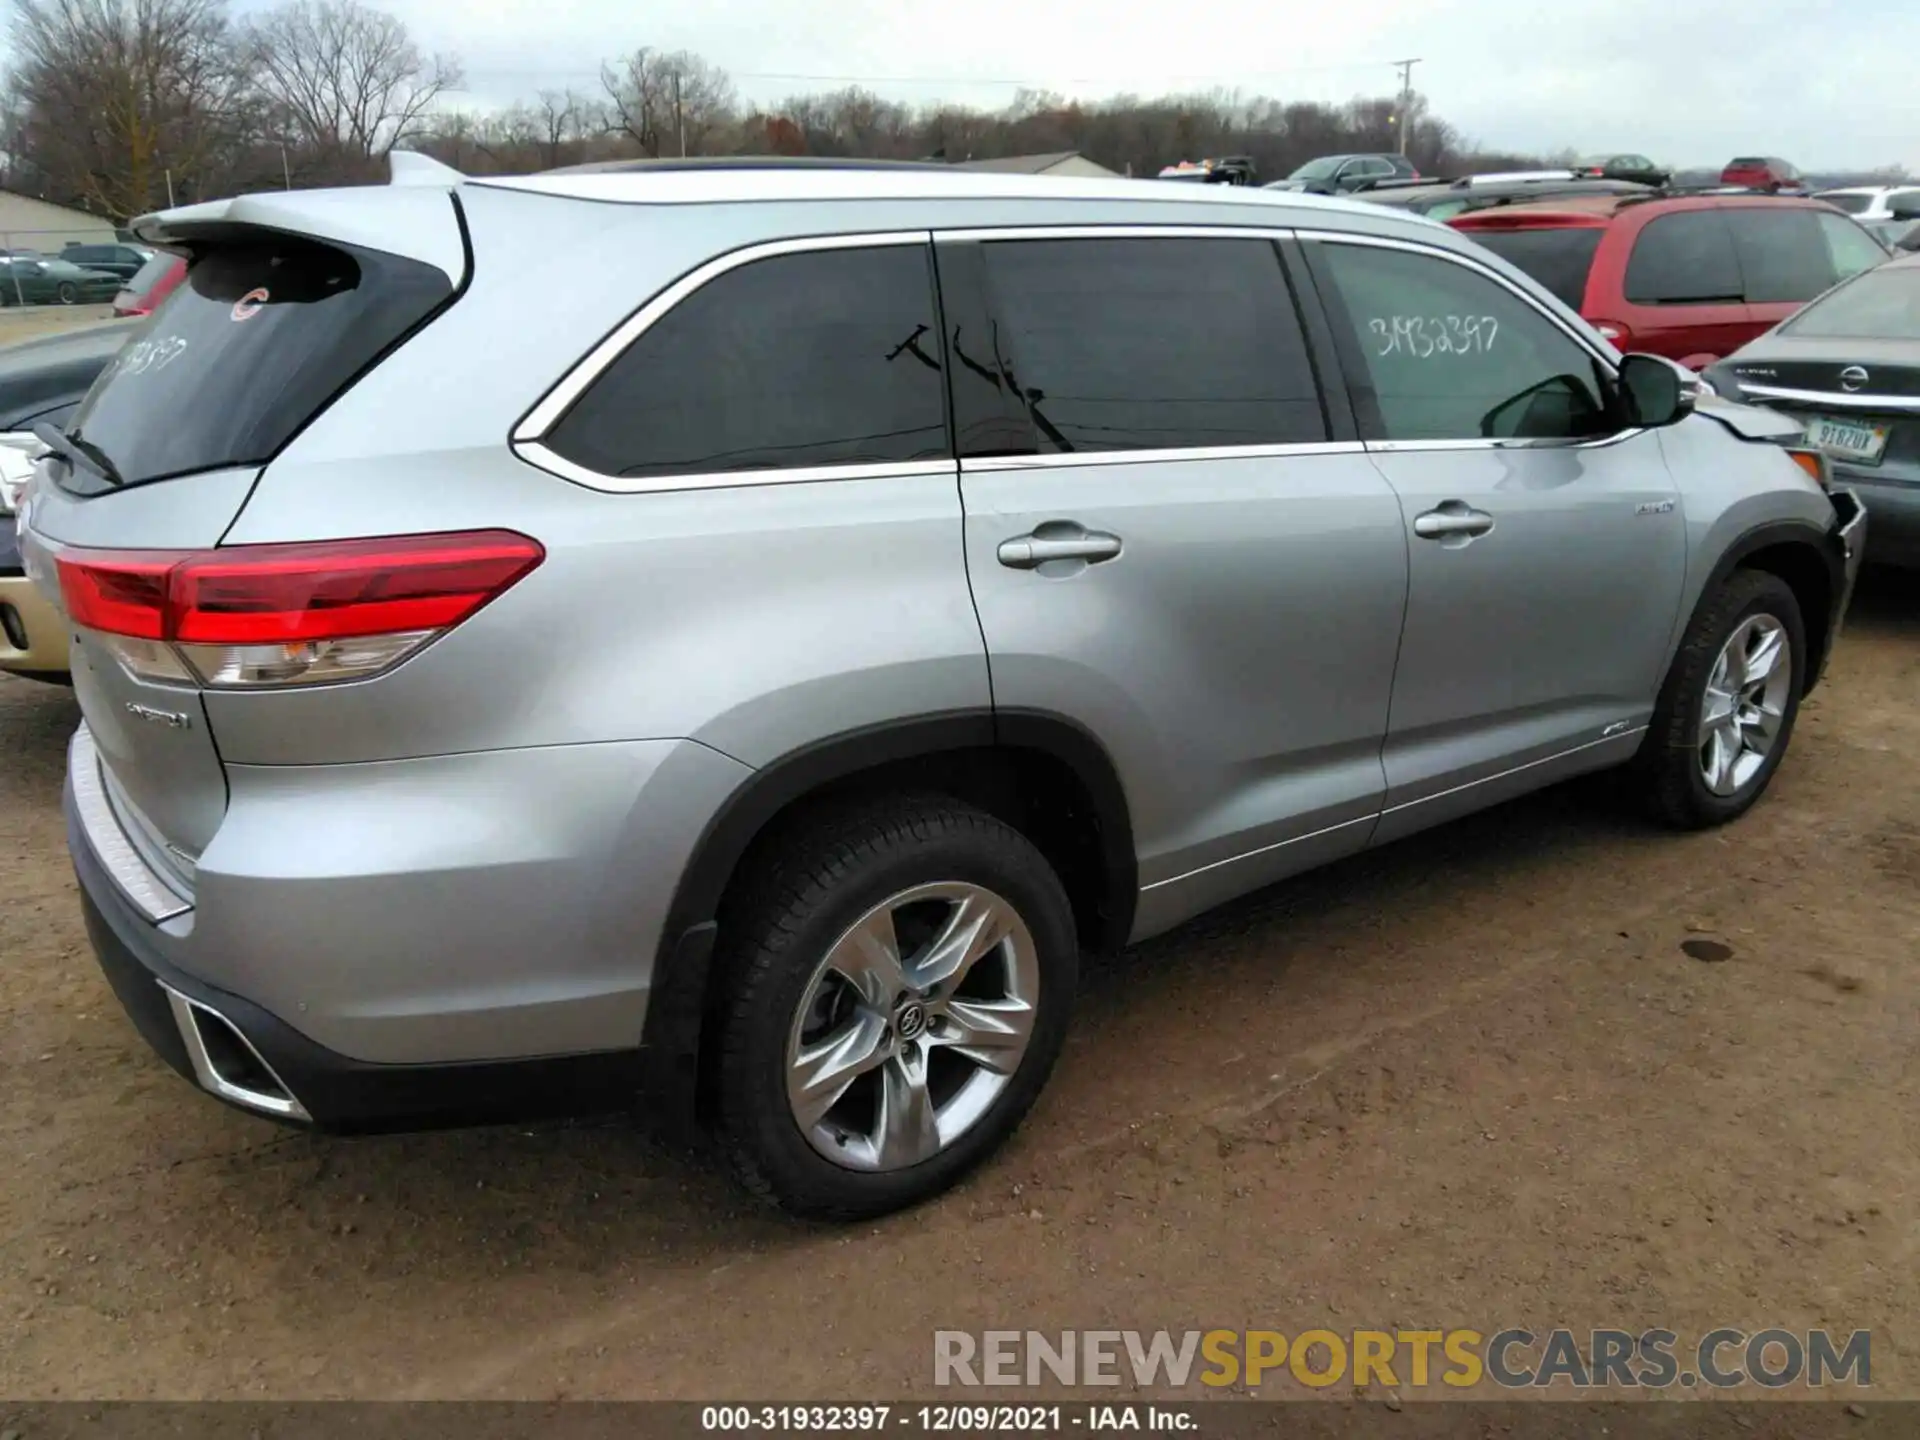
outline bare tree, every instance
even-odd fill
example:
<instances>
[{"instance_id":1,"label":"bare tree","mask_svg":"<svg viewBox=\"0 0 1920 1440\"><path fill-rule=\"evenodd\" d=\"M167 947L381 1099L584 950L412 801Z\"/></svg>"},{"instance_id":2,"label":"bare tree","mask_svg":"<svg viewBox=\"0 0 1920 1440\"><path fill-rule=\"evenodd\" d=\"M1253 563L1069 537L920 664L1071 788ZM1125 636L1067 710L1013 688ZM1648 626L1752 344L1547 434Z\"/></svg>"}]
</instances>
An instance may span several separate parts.
<instances>
[{"instance_id":1,"label":"bare tree","mask_svg":"<svg viewBox=\"0 0 1920 1440\"><path fill-rule=\"evenodd\" d=\"M246 135L241 79L233 63L221 0L15 0L13 31L11 178L52 197L120 220L182 199L218 192Z\"/></svg>"},{"instance_id":2,"label":"bare tree","mask_svg":"<svg viewBox=\"0 0 1920 1440\"><path fill-rule=\"evenodd\" d=\"M325 179L370 179L374 164L400 142L419 133L436 98L462 83L459 62L450 56L424 56L400 19L352 0L290 0L249 26L247 52L260 90L286 117L301 139L308 170Z\"/></svg>"},{"instance_id":3,"label":"bare tree","mask_svg":"<svg viewBox=\"0 0 1920 1440\"><path fill-rule=\"evenodd\" d=\"M733 82L726 72L688 51L666 53L642 47L615 64L602 65L602 81L608 104L606 129L629 137L646 156L711 153L729 136L737 124L737 99Z\"/></svg>"}]
</instances>

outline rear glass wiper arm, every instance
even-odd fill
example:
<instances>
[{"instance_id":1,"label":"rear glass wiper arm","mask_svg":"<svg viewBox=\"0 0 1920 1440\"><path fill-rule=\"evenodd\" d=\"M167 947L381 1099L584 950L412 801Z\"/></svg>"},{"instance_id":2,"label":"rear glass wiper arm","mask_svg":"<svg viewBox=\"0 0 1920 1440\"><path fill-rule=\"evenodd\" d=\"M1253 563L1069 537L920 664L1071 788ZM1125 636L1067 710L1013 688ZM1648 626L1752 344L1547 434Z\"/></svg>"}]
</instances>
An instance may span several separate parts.
<instances>
[{"instance_id":1,"label":"rear glass wiper arm","mask_svg":"<svg viewBox=\"0 0 1920 1440\"><path fill-rule=\"evenodd\" d=\"M122 487L125 481L110 457L98 446L78 436L63 431L51 422L41 421L33 425L33 433L56 454L70 462L75 453L83 457L113 486Z\"/></svg>"}]
</instances>

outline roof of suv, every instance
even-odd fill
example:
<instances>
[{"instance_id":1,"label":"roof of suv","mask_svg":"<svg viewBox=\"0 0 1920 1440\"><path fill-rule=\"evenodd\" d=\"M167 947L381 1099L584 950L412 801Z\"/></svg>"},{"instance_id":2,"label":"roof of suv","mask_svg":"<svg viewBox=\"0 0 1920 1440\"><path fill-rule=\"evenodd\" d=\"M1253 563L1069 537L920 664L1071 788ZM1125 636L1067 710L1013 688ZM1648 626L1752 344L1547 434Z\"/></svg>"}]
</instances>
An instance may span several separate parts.
<instances>
[{"instance_id":1,"label":"roof of suv","mask_svg":"<svg viewBox=\"0 0 1920 1440\"><path fill-rule=\"evenodd\" d=\"M1210 186L1150 186L1141 180L1041 176L958 170L952 167L904 165L887 169L715 167L584 172L550 172L528 176L467 179L467 185L536 192L572 198L631 204L713 204L717 203L967 199L1133 201L1201 207L1235 206L1309 208L1378 220L1382 208L1364 201L1294 192L1270 192L1258 187Z\"/></svg>"}]
</instances>

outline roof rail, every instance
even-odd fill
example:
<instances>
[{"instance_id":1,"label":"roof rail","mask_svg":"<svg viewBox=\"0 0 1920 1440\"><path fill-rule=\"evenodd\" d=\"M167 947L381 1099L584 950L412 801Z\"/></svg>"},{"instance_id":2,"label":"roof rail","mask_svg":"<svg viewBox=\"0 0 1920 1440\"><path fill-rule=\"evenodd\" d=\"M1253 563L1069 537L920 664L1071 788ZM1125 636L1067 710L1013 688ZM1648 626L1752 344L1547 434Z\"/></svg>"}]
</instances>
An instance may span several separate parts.
<instances>
[{"instance_id":1,"label":"roof rail","mask_svg":"<svg viewBox=\"0 0 1920 1440\"><path fill-rule=\"evenodd\" d=\"M597 161L558 167L538 173L547 175L660 171L768 170L773 171L803 169L832 170L954 170L954 165L943 161L914 161L810 156L742 156L644 158Z\"/></svg>"},{"instance_id":2,"label":"roof rail","mask_svg":"<svg viewBox=\"0 0 1920 1440\"><path fill-rule=\"evenodd\" d=\"M1711 184L1697 185L1650 187L1645 194L1629 194L1621 197L1620 204L1624 206L1647 203L1664 199L1719 195L1733 195L1777 199L1803 199L1812 197L1808 191Z\"/></svg>"}]
</instances>

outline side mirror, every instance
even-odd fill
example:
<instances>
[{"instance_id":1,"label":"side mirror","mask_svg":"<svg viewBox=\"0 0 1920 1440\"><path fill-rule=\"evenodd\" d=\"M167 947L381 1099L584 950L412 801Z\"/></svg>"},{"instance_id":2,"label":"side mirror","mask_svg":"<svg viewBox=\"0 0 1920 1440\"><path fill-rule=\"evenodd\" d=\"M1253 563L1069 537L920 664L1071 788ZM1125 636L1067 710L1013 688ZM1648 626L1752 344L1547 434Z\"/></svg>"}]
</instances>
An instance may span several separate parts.
<instances>
[{"instance_id":1,"label":"side mirror","mask_svg":"<svg viewBox=\"0 0 1920 1440\"><path fill-rule=\"evenodd\" d=\"M1693 411L1698 383L1690 372L1661 356L1636 353L1624 357L1619 370L1620 389L1628 423L1639 428L1658 428L1675 424Z\"/></svg>"}]
</instances>

